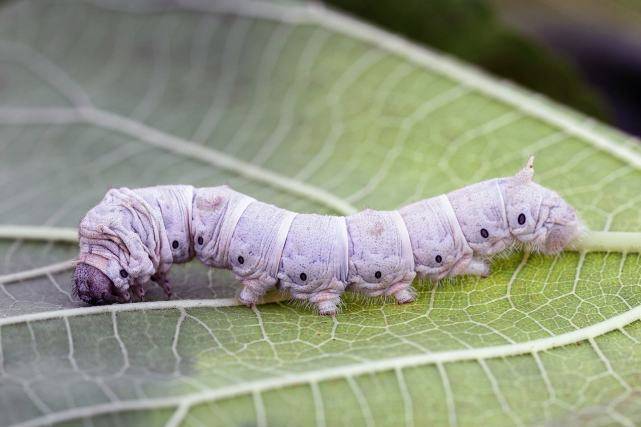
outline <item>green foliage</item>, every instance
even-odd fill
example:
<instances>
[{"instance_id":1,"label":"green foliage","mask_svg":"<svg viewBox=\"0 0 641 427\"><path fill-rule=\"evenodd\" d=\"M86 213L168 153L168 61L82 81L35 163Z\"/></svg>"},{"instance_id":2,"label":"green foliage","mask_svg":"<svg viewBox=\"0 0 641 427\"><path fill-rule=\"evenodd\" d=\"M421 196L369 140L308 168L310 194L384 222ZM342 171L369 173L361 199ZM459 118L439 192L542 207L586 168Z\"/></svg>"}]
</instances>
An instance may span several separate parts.
<instances>
[{"instance_id":1,"label":"green foliage","mask_svg":"<svg viewBox=\"0 0 641 427\"><path fill-rule=\"evenodd\" d=\"M331 4L420 43L433 47L475 64L495 74L506 78L598 118L607 118L605 108L598 95L584 81L580 74L571 63L557 56L535 42L527 39L507 27L498 19L492 6L487 0L404 0L400 2L396 0L369 1L365 0L326 0Z\"/></svg>"},{"instance_id":2,"label":"green foliage","mask_svg":"<svg viewBox=\"0 0 641 427\"><path fill-rule=\"evenodd\" d=\"M538 181L561 192L576 207L591 230L641 230L640 149L618 133L512 87L499 86L466 67L429 55L416 63L383 47L386 35L374 44L335 14L264 3L258 18L237 2L233 13L158 10L158 3L135 3L136 10L109 9L84 2L10 2L0 13L0 223L73 227L110 187L184 183L205 187L227 183L242 192L296 211L333 212L323 195L311 199L293 191L303 184L319 188L356 207L389 209L482 179L514 173L534 153ZM418 301L405 306L348 296L337 319L320 317L295 303L264 304L253 310L232 305L236 283L227 271L209 271L193 262L171 272L177 300L163 303L161 289L150 289L149 303L84 309L70 294L70 272L45 274L10 284L7 275L70 259L77 249L68 245L3 240L0 251L0 425L266 425L414 425L633 424L641 422L638 395L641 385L641 325L637 322L641 300L641 258L638 254L566 253L552 259L518 252L496 261L489 279L467 278L438 284L417 283ZM220 152L251 166L220 168ZM628 152L616 158L602 148L605 143ZM266 185L265 171L290 179Z\"/></svg>"}]
</instances>

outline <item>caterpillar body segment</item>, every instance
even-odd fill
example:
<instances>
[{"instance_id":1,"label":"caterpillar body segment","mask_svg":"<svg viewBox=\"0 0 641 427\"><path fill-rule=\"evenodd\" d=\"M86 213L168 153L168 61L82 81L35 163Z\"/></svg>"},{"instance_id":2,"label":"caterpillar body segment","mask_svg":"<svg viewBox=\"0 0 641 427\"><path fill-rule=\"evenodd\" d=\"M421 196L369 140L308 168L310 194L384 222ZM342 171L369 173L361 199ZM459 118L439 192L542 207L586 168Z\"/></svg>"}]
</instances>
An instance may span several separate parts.
<instances>
[{"instance_id":1,"label":"caterpillar body segment","mask_svg":"<svg viewBox=\"0 0 641 427\"><path fill-rule=\"evenodd\" d=\"M221 186L210 188L197 188L194 193L191 232L191 237L195 255L201 262L210 267L219 268L229 268L228 252L236 226L247 208L255 199L232 190L227 186Z\"/></svg>"},{"instance_id":2,"label":"caterpillar body segment","mask_svg":"<svg viewBox=\"0 0 641 427\"><path fill-rule=\"evenodd\" d=\"M447 199L451 205L464 237L470 247L477 256L491 256L503 251L512 244L513 239L508 226L506 214L505 201L501 190L500 179L492 179L467 186L447 194Z\"/></svg>"},{"instance_id":3,"label":"caterpillar body segment","mask_svg":"<svg viewBox=\"0 0 641 427\"><path fill-rule=\"evenodd\" d=\"M484 181L392 211L367 210L345 217L295 213L256 200L224 186L209 188L194 188L190 186L163 186L132 190L126 188L110 190L101 203L89 211L80 224L80 253L74 279L74 292L89 304L124 302L144 296L144 283L154 280L171 296L167 274L172 264L186 262L195 257L210 267L231 269L242 285L239 300L252 306L269 290L278 286L294 298L312 303L321 314L335 315L343 292L349 290L371 296L392 296L401 304L415 299L412 283L416 275L435 281L448 276L467 275L487 276L490 272L488 258L520 242L546 254L556 254L580 233L581 225L574 209L556 193L533 182L533 167L531 158L525 168L514 176Z\"/></svg>"},{"instance_id":4,"label":"caterpillar body segment","mask_svg":"<svg viewBox=\"0 0 641 427\"><path fill-rule=\"evenodd\" d=\"M256 201L246 207L237 224L230 243L227 256L230 268L242 285L240 300L248 305L255 304L264 293L275 286L278 281L278 270L283 246L287 237L282 231L283 227L288 230L293 218L290 212L262 202Z\"/></svg>"},{"instance_id":5,"label":"caterpillar body segment","mask_svg":"<svg viewBox=\"0 0 641 427\"><path fill-rule=\"evenodd\" d=\"M175 185L135 190L136 195L142 198L156 214L160 222L157 228L160 232L159 239L161 246L161 263L150 279L160 285L169 297L172 292L169 283L168 274L172 264L186 262L194 258L194 250L191 242L190 231L193 206L194 188L186 185ZM144 298L145 292L144 287L145 281L138 280L130 289L136 297L140 299Z\"/></svg>"},{"instance_id":6,"label":"caterpillar body segment","mask_svg":"<svg viewBox=\"0 0 641 427\"><path fill-rule=\"evenodd\" d=\"M321 314L334 314L340 302L341 295L345 290L348 279L348 235L345 218L339 217L310 214L300 214L293 220L283 249L278 278L282 289L289 292L292 297L299 300L307 301L315 305Z\"/></svg>"},{"instance_id":7,"label":"caterpillar body segment","mask_svg":"<svg viewBox=\"0 0 641 427\"><path fill-rule=\"evenodd\" d=\"M399 210L407 229L410 237L414 259L415 270L420 277L426 277L433 281L437 281L445 277L465 274L473 257L473 252L466 240L447 196L442 195L414 203L404 207Z\"/></svg>"},{"instance_id":8,"label":"caterpillar body segment","mask_svg":"<svg viewBox=\"0 0 641 427\"><path fill-rule=\"evenodd\" d=\"M399 303L406 303L414 300L414 292L411 285L416 275L414 260L409 232L399 212L395 211L375 211L369 209L346 218L349 238L349 271L348 280L350 289L371 296L394 296Z\"/></svg>"}]
</instances>

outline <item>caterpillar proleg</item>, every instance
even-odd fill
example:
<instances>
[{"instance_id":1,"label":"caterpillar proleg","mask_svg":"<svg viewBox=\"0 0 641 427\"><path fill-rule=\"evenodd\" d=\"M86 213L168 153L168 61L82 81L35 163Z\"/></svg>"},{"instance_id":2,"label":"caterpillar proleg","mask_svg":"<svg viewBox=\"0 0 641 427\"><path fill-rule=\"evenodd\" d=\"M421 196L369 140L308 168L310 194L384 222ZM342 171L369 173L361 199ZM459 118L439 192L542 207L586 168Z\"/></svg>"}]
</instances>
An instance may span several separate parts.
<instances>
[{"instance_id":1,"label":"caterpillar proleg","mask_svg":"<svg viewBox=\"0 0 641 427\"><path fill-rule=\"evenodd\" d=\"M144 283L154 281L161 285L167 294L171 295L168 273L172 264L186 262L196 257L208 267L231 269L241 284L240 301L248 305L255 304L269 290L278 286L293 298L308 301L322 314L334 315L346 290L373 296L392 296L401 304L415 299L412 283L416 275L436 281L448 276L467 275L487 276L490 271L488 259L520 242L546 254L558 253L581 232L582 227L574 209L556 193L533 182L533 157L526 166L514 176L488 180L405 206L396 211L367 210L345 217L295 213L256 200L226 187L198 188L183 185L154 187L132 190L125 188L110 190L99 204L88 212L79 226L80 252L74 278L74 292L88 304L124 303L144 296Z\"/></svg>"}]
</instances>

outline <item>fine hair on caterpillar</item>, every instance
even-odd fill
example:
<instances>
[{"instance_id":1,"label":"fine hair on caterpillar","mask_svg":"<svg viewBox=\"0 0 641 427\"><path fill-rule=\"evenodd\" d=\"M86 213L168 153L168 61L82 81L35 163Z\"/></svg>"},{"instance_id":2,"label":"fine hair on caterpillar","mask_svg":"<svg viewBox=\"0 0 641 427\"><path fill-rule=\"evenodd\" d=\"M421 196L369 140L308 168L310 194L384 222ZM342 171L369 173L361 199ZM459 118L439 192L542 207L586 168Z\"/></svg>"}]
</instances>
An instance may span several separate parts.
<instances>
[{"instance_id":1,"label":"fine hair on caterpillar","mask_svg":"<svg viewBox=\"0 0 641 427\"><path fill-rule=\"evenodd\" d=\"M399 303L410 303L416 298L412 283L417 275L434 281L461 275L487 276L490 272L489 258L521 246L547 254L557 254L583 231L576 211L555 192L534 182L533 157L515 176L484 181L390 211L367 210L345 217L295 213L261 202L225 186L200 188L185 185L161 186L132 190L127 188L113 189L81 221L79 231L80 252L74 278L74 293L89 304L121 303L145 297L144 285L151 280L158 283L169 297L172 291L168 276L171 264L187 262L195 257L209 267L231 269L241 284L239 300L249 306L256 304L267 291L275 287L288 292L292 298L314 306L320 314L334 315L341 303L341 295L346 291L393 298Z\"/></svg>"}]
</instances>

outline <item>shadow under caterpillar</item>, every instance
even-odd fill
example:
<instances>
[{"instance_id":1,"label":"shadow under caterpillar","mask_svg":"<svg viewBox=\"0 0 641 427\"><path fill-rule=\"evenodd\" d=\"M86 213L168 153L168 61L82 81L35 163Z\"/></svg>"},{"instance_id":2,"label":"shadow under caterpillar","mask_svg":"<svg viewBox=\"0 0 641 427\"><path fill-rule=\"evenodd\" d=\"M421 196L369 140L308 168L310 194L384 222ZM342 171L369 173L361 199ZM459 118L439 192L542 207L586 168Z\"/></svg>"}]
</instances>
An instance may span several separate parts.
<instances>
[{"instance_id":1,"label":"shadow under caterpillar","mask_svg":"<svg viewBox=\"0 0 641 427\"><path fill-rule=\"evenodd\" d=\"M526 166L514 176L483 181L442 195L417 202L393 211L366 210L346 217L294 213L253 199L226 186L199 188L182 185L153 187L133 190L125 188L110 190L99 204L88 212L79 226L80 253L74 276L74 292L85 302L91 304L124 303L144 296L144 284L150 280L158 283L171 296L168 273L172 264L186 262L195 257L209 267L231 269L242 285L239 298L243 304L254 305L269 290L277 285L296 299L307 301L315 306L320 314L335 315L343 291L350 290L372 296L392 296L401 304L416 299L412 283L416 275L436 281L448 276L467 275L487 276L490 272L488 258L521 242L545 254L557 254L581 232L582 227L574 209L555 192L533 182L533 157Z\"/></svg>"}]
</instances>

